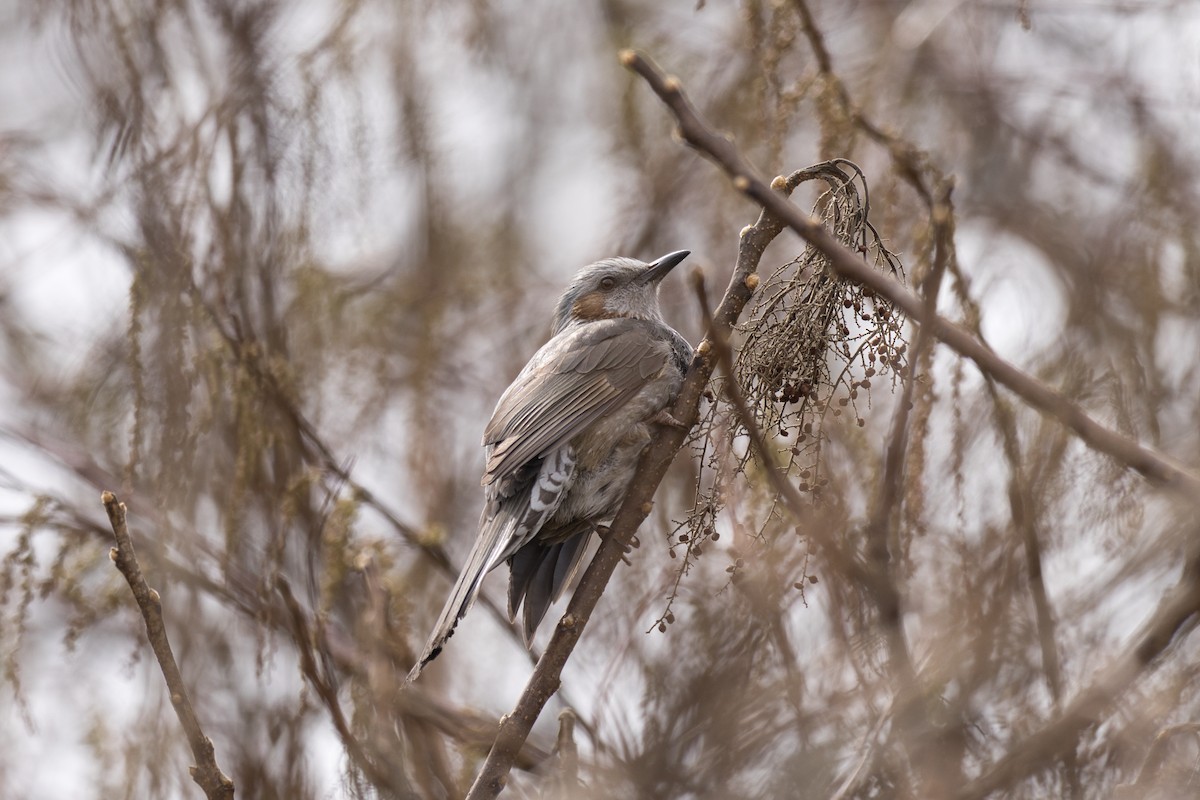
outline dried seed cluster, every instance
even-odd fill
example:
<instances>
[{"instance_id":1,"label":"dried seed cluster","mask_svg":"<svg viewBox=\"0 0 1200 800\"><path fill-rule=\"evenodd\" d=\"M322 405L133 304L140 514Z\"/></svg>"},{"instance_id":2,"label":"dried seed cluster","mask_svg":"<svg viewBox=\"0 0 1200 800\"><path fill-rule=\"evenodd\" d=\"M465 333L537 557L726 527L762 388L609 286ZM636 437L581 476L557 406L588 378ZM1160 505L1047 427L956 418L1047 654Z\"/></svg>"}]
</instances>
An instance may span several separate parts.
<instances>
[{"instance_id":1,"label":"dried seed cluster","mask_svg":"<svg viewBox=\"0 0 1200 800\"><path fill-rule=\"evenodd\" d=\"M797 488L817 502L828 481L821 473L821 451L829 421L851 413L855 426L863 427L873 381L885 374L894 381L904 366L906 349L900 313L872 291L837 278L822 255L810 247L763 279L745 322L736 329L740 341L734 364L735 378L758 428L775 445ZM766 486L764 481L744 480L754 460L744 425L727 401L728 378L720 375L706 397L710 402L694 437L701 455L696 504L672 536L671 557L684 550L680 578L703 552L705 543L719 539L718 522L730 491L753 492ZM866 183L858 167L843 159L810 167L806 180L823 180L828 188L817 200L815 211L842 243L890 274L903 278L901 262L886 248L868 218L869 205ZM731 581L737 578L745 563L735 558L727 570ZM664 616L655 626L665 631Z\"/></svg>"}]
</instances>

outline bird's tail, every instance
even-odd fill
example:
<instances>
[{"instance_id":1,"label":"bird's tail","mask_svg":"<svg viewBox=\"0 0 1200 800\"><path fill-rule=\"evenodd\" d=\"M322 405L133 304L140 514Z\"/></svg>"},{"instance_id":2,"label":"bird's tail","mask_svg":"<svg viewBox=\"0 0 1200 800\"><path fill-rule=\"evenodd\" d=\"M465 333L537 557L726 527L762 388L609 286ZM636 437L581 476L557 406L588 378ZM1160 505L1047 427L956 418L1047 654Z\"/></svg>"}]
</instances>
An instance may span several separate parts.
<instances>
[{"instance_id":1,"label":"bird's tail","mask_svg":"<svg viewBox=\"0 0 1200 800\"><path fill-rule=\"evenodd\" d=\"M526 645L530 642L536 629L553 603L559 598L579 568L591 536L591 526L581 526L579 531L561 541L550 544L543 544L534 539L512 555L510 562L511 572L508 603L509 618L515 620L518 607L523 606L523 635Z\"/></svg>"},{"instance_id":2,"label":"bird's tail","mask_svg":"<svg viewBox=\"0 0 1200 800\"><path fill-rule=\"evenodd\" d=\"M471 552L440 615L429 640L406 680L406 685L415 681L425 666L438 655L459 621L475 602L487 573L527 544L554 513L572 482L574 466L574 449L568 445L530 464L531 480L517 491L510 491L502 501L489 498L482 513L479 532ZM561 591L561 581L552 593Z\"/></svg>"},{"instance_id":3,"label":"bird's tail","mask_svg":"<svg viewBox=\"0 0 1200 800\"><path fill-rule=\"evenodd\" d=\"M509 514L482 522L481 531L425 646L421 654L405 680L405 685L410 684L418 678L425 666L437 656L446 642L453 634L457 624L466 614L478 597L484 577L507 556L505 550L512 538L517 519Z\"/></svg>"}]
</instances>

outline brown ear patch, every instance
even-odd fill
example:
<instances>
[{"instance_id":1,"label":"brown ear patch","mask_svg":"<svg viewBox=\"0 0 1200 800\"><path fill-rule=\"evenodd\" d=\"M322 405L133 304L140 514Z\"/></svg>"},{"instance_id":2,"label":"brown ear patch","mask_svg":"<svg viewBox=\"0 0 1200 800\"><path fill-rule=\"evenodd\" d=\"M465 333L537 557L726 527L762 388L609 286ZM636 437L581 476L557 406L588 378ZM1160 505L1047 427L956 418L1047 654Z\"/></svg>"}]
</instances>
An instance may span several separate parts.
<instances>
[{"instance_id":1,"label":"brown ear patch","mask_svg":"<svg viewBox=\"0 0 1200 800\"><path fill-rule=\"evenodd\" d=\"M619 316L605 307L605 294L596 290L581 297L573 304L572 309L573 316L580 319L590 320L609 319Z\"/></svg>"}]
</instances>

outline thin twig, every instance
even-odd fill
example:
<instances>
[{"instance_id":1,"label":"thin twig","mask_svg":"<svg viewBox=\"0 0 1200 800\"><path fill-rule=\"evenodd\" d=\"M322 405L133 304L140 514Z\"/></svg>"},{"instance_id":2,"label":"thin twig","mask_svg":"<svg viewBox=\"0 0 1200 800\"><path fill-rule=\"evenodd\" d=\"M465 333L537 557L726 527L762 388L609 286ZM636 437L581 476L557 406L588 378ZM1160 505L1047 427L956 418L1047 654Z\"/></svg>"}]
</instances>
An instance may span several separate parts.
<instances>
[{"instance_id":1,"label":"thin twig","mask_svg":"<svg viewBox=\"0 0 1200 800\"><path fill-rule=\"evenodd\" d=\"M391 774L372 757L351 730L340 703L337 690L332 681L321 672L304 612L295 598L286 579L278 576L276 586L288 611L291 622L292 635L299 654L302 674L313 688L329 713L334 726L351 761L371 782L374 786L396 795L402 795L410 791L403 776Z\"/></svg>"},{"instance_id":2,"label":"thin twig","mask_svg":"<svg viewBox=\"0 0 1200 800\"><path fill-rule=\"evenodd\" d=\"M728 340L729 328L717 323L709 312L707 295L702 274L697 271L693 275L693 284L705 323L709 330L708 340L717 363L728 378L722 389L750 441L751 452L762 466L763 471L780 500L795 520L801 522L808 517L809 506L797 488L786 479L786 469L777 462L735 376L732 351ZM850 579L873 585L874 577L822 526L816 526L809 531L811 538L816 542L832 565Z\"/></svg>"},{"instance_id":3,"label":"thin twig","mask_svg":"<svg viewBox=\"0 0 1200 800\"><path fill-rule=\"evenodd\" d=\"M757 175L730 139L716 134L702 121L683 92L679 79L666 76L643 55L628 49L621 54L621 63L641 76L675 115L681 137L728 173L735 188L758 203L827 257L831 268L841 277L866 286L893 304L917 324L928 327L932 335L952 349L975 362L979 369L1001 383L1035 408L1055 418L1075 432L1089 446L1139 472L1155 484L1182 490L1192 495L1200 491L1200 476L1187 466L1097 423L1074 403L1040 381L995 354L968 331L927 309L923 301L890 277L873 269L858 255L840 244L822 225L821 220L809 216Z\"/></svg>"},{"instance_id":4,"label":"thin twig","mask_svg":"<svg viewBox=\"0 0 1200 800\"><path fill-rule=\"evenodd\" d=\"M943 179L927 161L924 154L910 143L885 130L865 115L858 105L853 101L847 88L833 67L832 58L806 0L793 0L805 35L817 61L817 67L822 79L831 91L845 117L875 142L887 148L898 173L913 187L929 210L933 211L936 201L933 193L922 173L931 171L937 184Z\"/></svg>"},{"instance_id":5,"label":"thin twig","mask_svg":"<svg viewBox=\"0 0 1200 800\"><path fill-rule=\"evenodd\" d=\"M958 765L944 755L944 750L930 746L933 730L925 708L919 681L905 635L903 624L903 598L893 566L892 544L895 527L892 520L901 500L909 438L909 413L917 380L916 369L934 343L928 327L921 325L916 334L906 379L894 410L884 460L883 474L865 534L870 565L874 576L874 597L887 643L897 709L896 718L901 729L900 735L924 785L926 796L943 796L947 781L957 784ZM941 285L953 244L951 194L953 184L944 181L930 215L934 234L933 264L922 286L923 306L927 313L934 314Z\"/></svg>"},{"instance_id":6,"label":"thin twig","mask_svg":"<svg viewBox=\"0 0 1200 800\"><path fill-rule=\"evenodd\" d=\"M1148 796L1153 789L1169 756L1168 749L1174 737L1187 736L1195 740L1200 738L1200 723L1185 723L1171 726L1158 732L1143 761L1134 784L1118 786L1113 796L1121 800L1131 800Z\"/></svg>"},{"instance_id":7,"label":"thin twig","mask_svg":"<svg viewBox=\"0 0 1200 800\"><path fill-rule=\"evenodd\" d=\"M1063 680L1057 645L1056 622L1045 583L1042 564L1042 548L1029 478L1021 461L1020 445L1014 412L991 379L984 382L992 401L993 414L999 428L1010 473L1007 490L1010 512L1014 527L1020 534L1024 553L1028 587L1034 607L1035 621L1043 668L1055 712L1061 711L1063 699ZM1083 792L1076 755L1073 750L1065 753L1066 779L1073 799L1083 797Z\"/></svg>"},{"instance_id":8,"label":"thin twig","mask_svg":"<svg viewBox=\"0 0 1200 800\"><path fill-rule=\"evenodd\" d=\"M157 591L149 587L143 575L135 554L126 519L127 508L111 491L103 491L101 498L109 519L117 544L110 552L110 556L129 585L144 620L148 639L166 682L171 701L190 745L196 764L190 768L191 777L202 789L209 800L231 800L234 796L234 783L221 770L216 762L214 746L201 727L168 639L163 618L161 598Z\"/></svg>"}]
</instances>

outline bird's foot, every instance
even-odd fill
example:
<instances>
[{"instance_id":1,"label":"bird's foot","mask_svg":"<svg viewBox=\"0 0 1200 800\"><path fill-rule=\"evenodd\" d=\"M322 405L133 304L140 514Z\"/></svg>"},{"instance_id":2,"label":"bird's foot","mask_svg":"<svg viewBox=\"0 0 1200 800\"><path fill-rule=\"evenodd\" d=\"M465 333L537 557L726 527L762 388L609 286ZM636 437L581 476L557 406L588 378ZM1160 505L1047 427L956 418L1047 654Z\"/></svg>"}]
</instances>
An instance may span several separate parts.
<instances>
[{"instance_id":1,"label":"bird's foot","mask_svg":"<svg viewBox=\"0 0 1200 800\"><path fill-rule=\"evenodd\" d=\"M653 417L649 421L655 424L686 430L692 427L677 419L665 409L662 409Z\"/></svg>"},{"instance_id":2,"label":"bird's foot","mask_svg":"<svg viewBox=\"0 0 1200 800\"><path fill-rule=\"evenodd\" d=\"M600 525L592 524L593 531L598 534L602 541L607 541L611 534L611 528L607 525ZM633 549L633 545L628 544L623 545L623 553L621 556L622 561L627 565L631 565L631 561L627 558L627 554Z\"/></svg>"}]
</instances>

